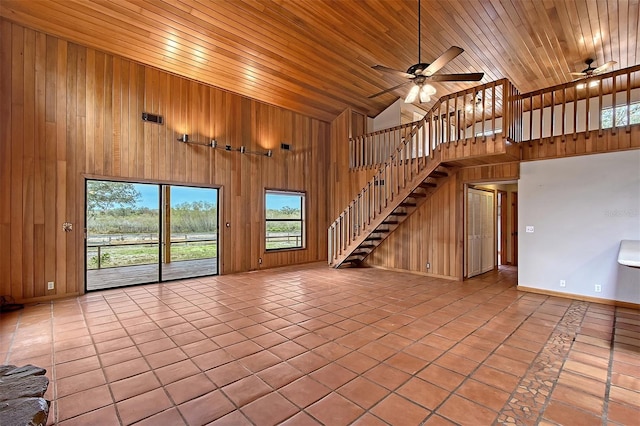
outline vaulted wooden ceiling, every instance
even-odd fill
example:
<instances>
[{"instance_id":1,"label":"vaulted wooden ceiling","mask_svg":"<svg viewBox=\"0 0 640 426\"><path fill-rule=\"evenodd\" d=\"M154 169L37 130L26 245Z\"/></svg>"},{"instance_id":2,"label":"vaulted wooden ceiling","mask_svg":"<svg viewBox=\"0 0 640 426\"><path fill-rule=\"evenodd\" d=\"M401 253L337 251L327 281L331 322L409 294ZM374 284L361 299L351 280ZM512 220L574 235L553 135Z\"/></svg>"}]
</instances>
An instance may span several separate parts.
<instances>
[{"instance_id":1,"label":"vaulted wooden ceiling","mask_svg":"<svg viewBox=\"0 0 640 426\"><path fill-rule=\"evenodd\" d=\"M15 22L77 43L121 56L233 92L328 121L349 107L373 117L407 92L407 87L373 99L367 96L402 82L400 77L382 74L370 67L379 64L402 70L417 62L417 0L54 0L0 0L0 15ZM472 86L507 77L522 93L571 81L571 72L584 70L586 58L594 58L596 66L612 60L618 62L612 69L624 68L640 63L639 0L422 0L422 62L431 62L452 45L461 46L465 52L445 66L441 73L485 72L482 83L456 83L434 84L438 91L436 97Z\"/></svg>"}]
</instances>

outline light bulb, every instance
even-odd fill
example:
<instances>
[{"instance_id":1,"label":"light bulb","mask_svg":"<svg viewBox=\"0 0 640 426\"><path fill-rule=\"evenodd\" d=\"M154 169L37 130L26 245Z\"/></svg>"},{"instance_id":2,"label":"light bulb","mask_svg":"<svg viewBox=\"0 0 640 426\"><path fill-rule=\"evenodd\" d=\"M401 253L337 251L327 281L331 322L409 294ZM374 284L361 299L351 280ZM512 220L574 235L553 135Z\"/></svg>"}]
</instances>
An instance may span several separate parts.
<instances>
[{"instance_id":1,"label":"light bulb","mask_svg":"<svg viewBox=\"0 0 640 426\"><path fill-rule=\"evenodd\" d=\"M405 99L405 103L413 103L417 100L420 90L420 86L416 85L414 85L409 92L406 98Z\"/></svg>"}]
</instances>

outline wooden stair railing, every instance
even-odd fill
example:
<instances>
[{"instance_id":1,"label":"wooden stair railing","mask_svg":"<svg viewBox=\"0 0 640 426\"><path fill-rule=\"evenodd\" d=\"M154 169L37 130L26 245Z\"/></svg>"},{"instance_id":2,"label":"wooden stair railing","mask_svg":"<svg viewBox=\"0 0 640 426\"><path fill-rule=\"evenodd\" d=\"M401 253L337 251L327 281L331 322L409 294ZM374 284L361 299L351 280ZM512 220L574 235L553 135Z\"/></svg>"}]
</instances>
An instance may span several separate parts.
<instances>
[{"instance_id":1,"label":"wooden stair railing","mask_svg":"<svg viewBox=\"0 0 640 426\"><path fill-rule=\"evenodd\" d=\"M418 125L421 121L417 121L396 126L353 137L349 139L349 152L350 162L349 166L352 170L365 168L378 167L382 165L397 149Z\"/></svg>"},{"instance_id":2,"label":"wooden stair railing","mask_svg":"<svg viewBox=\"0 0 640 426\"><path fill-rule=\"evenodd\" d=\"M417 185L413 186L410 182L395 195L397 201L389 200L386 207L382 207L375 217L363 222L361 227L356 224L355 216L361 214L362 205L357 202L351 204L348 212L340 217L329 229L329 244L335 247L339 244L345 244L336 251L330 265L337 267L347 263L358 264L363 260L424 202L435 189L440 181L448 175L440 164L438 152L431 161L425 162L426 166L418 173L414 177L413 181L422 181ZM354 226L352 235L347 235L349 228L345 229L345 225ZM351 242L345 241L344 237L351 238Z\"/></svg>"},{"instance_id":3,"label":"wooden stair railing","mask_svg":"<svg viewBox=\"0 0 640 426\"><path fill-rule=\"evenodd\" d=\"M441 164L441 145L472 139L486 141L487 130L497 130L497 117L507 126L513 114L509 102L513 97L514 87L504 79L461 92L442 97L419 122L402 127L390 129L395 146L384 162L379 162L380 153L388 152L389 146L366 146L367 138L350 140L351 168L379 167L378 171L331 225L328 230L328 264L336 268L345 263L359 263L367 256L412 213L416 210L449 174L451 170ZM501 130L505 138L510 137L508 130L505 125ZM406 135L400 136L407 128L411 129ZM384 136L377 140L390 140ZM501 104L500 108L495 107L496 102ZM481 98L481 104L476 103Z\"/></svg>"},{"instance_id":4,"label":"wooden stair railing","mask_svg":"<svg viewBox=\"0 0 640 426\"><path fill-rule=\"evenodd\" d=\"M437 185L438 181L447 176L447 170L440 166L440 156L436 146L431 146L431 139L425 131L429 117L428 113L413 129L356 197L328 229L328 259L331 266L338 267L344 263L358 263L370 253L401 223L426 200L427 196Z\"/></svg>"}]
</instances>

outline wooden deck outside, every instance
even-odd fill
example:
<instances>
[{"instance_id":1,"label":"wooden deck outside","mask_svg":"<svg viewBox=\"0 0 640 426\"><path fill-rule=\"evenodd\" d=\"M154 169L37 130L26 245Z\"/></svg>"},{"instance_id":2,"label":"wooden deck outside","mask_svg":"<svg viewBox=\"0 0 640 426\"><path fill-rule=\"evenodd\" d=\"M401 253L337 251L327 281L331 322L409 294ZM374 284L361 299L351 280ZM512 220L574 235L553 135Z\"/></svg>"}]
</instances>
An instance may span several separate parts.
<instances>
[{"instance_id":1,"label":"wooden deck outside","mask_svg":"<svg viewBox=\"0 0 640 426\"><path fill-rule=\"evenodd\" d=\"M149 264L145 265L139 265L87 270L86 287L87 291L100 290L139 284L153 283L158 282L158 278L159 264ZM210 275L214 275L218 273L217 262L216 258L182 261L177 261L167 264L163 264L162 277L163 281Z\"/></svg>"}]
</instances>

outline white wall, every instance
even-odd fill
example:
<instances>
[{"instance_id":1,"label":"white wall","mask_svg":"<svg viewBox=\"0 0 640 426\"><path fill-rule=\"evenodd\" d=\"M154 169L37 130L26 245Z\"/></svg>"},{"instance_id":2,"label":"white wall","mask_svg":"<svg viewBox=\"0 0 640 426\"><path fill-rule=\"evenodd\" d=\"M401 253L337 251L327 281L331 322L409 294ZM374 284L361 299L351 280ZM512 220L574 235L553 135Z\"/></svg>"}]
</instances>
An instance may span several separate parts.
<instances>
[{"instance_id":1,"label":"white wall","mask_svg":"<svg viewBox=\"0 0 640 426\"><path fill-rule=\"evenodd\" d=\"M372 120L371 127L368 128L370 132L386 129L397 126L401 124L401 110L403 102L402 98L398 100L392 104L374 118Z\"/></svg>"},{"instance_id":2,"label":"white wall","mask_svg":"<svg viewBox=\"0 0 640 426\"><path fill-rule=\"evenodd\" d=\"M619 244L622 239L640 240L640 150L626 151L521 163L519 187L519 285L546 290L627 302L640 303L640 269L619 265L617 259ZM596 293L594 289L596 284L602 285L602 293ZM525 233L526 226L534 226L534 233ZM559 280L566 280L566 287L560 287Z\"/></svg>"}]
</instances>

